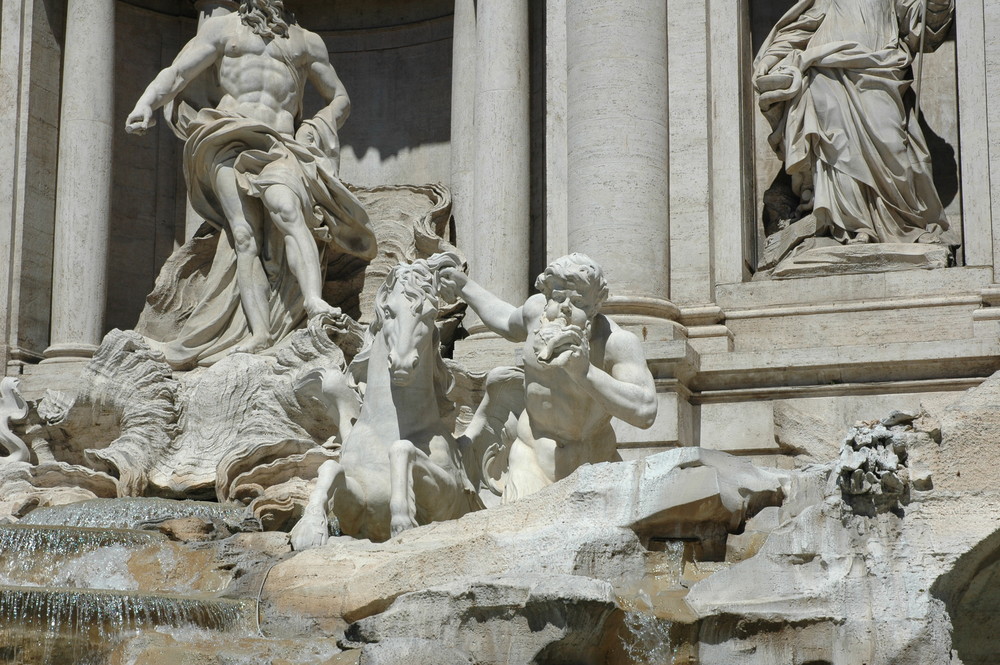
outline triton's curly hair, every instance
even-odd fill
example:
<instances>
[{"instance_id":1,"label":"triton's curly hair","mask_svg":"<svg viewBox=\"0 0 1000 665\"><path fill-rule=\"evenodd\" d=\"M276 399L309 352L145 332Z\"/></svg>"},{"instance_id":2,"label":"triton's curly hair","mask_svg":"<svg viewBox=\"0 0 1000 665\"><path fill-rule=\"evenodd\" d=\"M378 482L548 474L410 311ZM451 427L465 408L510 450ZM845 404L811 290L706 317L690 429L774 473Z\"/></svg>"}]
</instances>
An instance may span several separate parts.
<instances>
[{"instance_id":1,"label":"triton's curly hair","mask_svg":"<svg viewBox=\"0 0 1000 665\"><path fill-rule=\"evenodd\" d=\"M542 293L548 295L552 289L551 280L556 279L564 282L586 300L590 315L596 314L608 296L608 286L601 267L589 257L581 253L573 253L554 260L536 279L535 288Z\"/></svg>"},{"instance_id":2,"label":"triton's curly hair","mask_svg":"<svg viewBox=\"0 0 1000 665\"><path fill-rule=\"evenodd\" d=\"M285 10L283 0L240 0L239 11L242 22L249 27L254 33L266 38L288 37L289 24L295 22L294 17Z\"/></svg>"}]
</instances>

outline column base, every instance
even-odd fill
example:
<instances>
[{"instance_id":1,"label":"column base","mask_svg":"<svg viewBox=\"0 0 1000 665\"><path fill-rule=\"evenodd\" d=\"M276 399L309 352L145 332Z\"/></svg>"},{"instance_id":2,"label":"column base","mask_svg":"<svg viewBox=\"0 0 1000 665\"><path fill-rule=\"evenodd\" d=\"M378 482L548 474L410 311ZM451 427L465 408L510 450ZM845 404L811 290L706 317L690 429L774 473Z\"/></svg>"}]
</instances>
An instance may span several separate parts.
<instances>
[{"instance_id":1,"label":"column base","mask_svg":"<svg viewBox=\"0 0 1000 665\"><path fill-rule=\"evenodd\" d=\"M601 313L617 318L627 316L645 317L678 321L681 315L680 309L669 300L645 296L610 296L605 302L601 309Z\"/></svg>"},{"instance_id":2,"label":"column base","mask_svg":"<svg viewBox=\"0 0 1000 665\"><path fill-rule=\"evenodd\" d=\"M44 359L40 362L43 364L61 362L71 362L92 357L98 349L97 345L82 343L62 343L60 344L54 344L47 348L43 353Z\"/></svg>"}]
</instances>

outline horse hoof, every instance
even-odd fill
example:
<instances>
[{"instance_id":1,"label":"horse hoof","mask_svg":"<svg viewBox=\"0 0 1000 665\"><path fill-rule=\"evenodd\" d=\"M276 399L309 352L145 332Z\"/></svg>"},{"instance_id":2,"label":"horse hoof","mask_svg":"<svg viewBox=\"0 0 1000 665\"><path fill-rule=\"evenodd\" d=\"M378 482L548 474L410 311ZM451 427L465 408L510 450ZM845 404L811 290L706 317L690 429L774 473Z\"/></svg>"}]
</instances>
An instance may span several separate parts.
<instances>
[{"instance_id":1,"label":"horse hoof","mask_svg":"<svg viewBox=\"0 0 1000 665\"><path fill-rule=\"evenodd\" d=\"M390 531L391 537L395 537L405 531L416 527L418 524L413 520L408 517L393 517L390 522Z\"/></svg>"}]
</instances>

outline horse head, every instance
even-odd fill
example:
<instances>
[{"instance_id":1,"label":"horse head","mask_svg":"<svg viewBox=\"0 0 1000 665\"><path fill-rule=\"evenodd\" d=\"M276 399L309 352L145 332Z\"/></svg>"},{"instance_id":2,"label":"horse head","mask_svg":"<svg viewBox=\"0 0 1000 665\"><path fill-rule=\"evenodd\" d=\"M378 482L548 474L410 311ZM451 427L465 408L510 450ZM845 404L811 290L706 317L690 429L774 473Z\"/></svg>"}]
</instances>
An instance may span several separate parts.
<instances>
[{"instance_id":1,"label":"horse head","mask_svg":"<svg viewBox=\"0 0 1000 665\"><path fill-rule=\"evenodd\" d=\"M437 271L444 267L456 267L460 265L458 257L450 253L440 253L426 259L419 259L410 264L398 264L389 273L386 280L375 296L375 316L371 331L373 335L381 334L386 347L388 366L392 383L398 386L410 385L422 370L440 370L443 365L439 349L439 334L435 324L439 311L439 301Z\"/></svg>"}]
</instances>

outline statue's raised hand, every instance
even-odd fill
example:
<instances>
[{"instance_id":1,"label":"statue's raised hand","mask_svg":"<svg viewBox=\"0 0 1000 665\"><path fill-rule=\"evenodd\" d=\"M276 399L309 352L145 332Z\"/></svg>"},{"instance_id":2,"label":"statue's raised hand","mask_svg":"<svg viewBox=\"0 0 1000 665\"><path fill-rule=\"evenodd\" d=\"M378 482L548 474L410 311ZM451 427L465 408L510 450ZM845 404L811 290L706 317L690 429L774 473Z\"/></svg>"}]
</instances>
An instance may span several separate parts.
<instances>
[{"instance_id":1,"label":"statue's raised hand","mask_svg":"<svg viewBox=\"0 0 1000 665\"><path fill-rule=\"evenodd\" d=\"M541 327L535 334L534 351L540 367L559 368L567 372L571 377L581 379L587 375L590 363L589 330L575 325L567 325L563 322L552 322Z\"/></svg>"},{"instance_id":2,"label":"statue's raised hand","mask_svg":"<svg viewBox=\"0 0 1000 665\"><path fill-rule=\"evenodd\" d=\"M462 295L462 291L468 282L469 278L460 268L444 267L438 273L438 292L440 297L446 302L450 303L454 302Z\"/></svg>"},{"instance_id":3,"label":"statue's raised hand","mask_svg":"<svg viewBox=\"0 0 1000 665\"><path fill-rule=\"evenodd\" d=\"M146 105L137 105L128 117L126 123L126 132L130 134L142 135L146 133L150 127L155 126L156 122L152 108Z\"/></svg>"}]
</instances>

